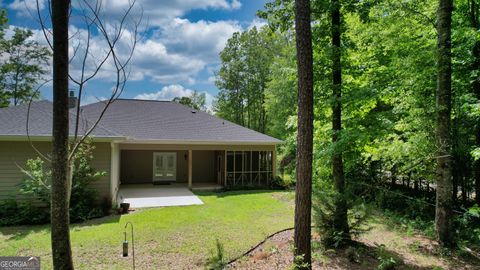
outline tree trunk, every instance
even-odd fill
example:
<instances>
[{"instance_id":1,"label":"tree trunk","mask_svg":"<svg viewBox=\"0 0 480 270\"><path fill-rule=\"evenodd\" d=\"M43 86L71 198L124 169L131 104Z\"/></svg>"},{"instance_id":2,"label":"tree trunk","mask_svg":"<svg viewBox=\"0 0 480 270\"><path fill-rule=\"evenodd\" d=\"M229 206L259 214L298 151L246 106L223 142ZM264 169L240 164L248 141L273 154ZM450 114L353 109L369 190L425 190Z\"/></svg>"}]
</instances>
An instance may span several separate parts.
<instances>
[{"instance_id":1,"label":"tree trunk","mask_svg":"<svg viewBox=\"0 0 480 270\"><path fill-rule=\"evenodd\" d=\"M342 112L341 91L342 87L341 64L341 15L340 11L341 5L339 0L331 0L331 24L332 46L332 85L333 90L332 113L332 141L335 148L332 157L332 172L335 188L337 193L335 213L334 214L334 227L337 232L341 232L343 239L350 239L348 220L347 214L348 208L345 196L345 186L344 171L342 151L334 145L339 141L339 135L342 129L341 116Z\"/></svg>"},{"instance_id":2,"label":"tree trunk","mask_svg":"<svg viewBox=\"0 0 480 270\"><path fill-rule=\"evenodd\" d=\"M461 188L462 204L465 205L466 205L468 197L467 191L467 187L466 178L461 175L460 174L459 179L461 179Z\"/></svg>"},{"instance_id":3,"label":"tree trunk","mask_svg":"<svg viewBox=\"0 0 480 270\"><path fill-rule=\"evenodd\" d=\"M298 121L296 174L297 180L296 184L295 211L294 252L296 256L303 256L303 262L308 265L305 269L311 269L311 202L312 180L312 161L313 139L313 67L312 38L310 20L310 0L296 0L295 5L296 9L295 14L296 45L297 51L298 89Z\"/></svg>"},{"instance_id":4,"label":"tree trunk","mask_svg":"<svg viewBox=\"0 0 480 270\"><path fill-rule=\"evenodd\" d=\"M68 43L68 32L70 0L52 0L53 53L53 114L52 147L52 174L51 197L51 229L52 251L53 263L54 269L73 269L73 265L70 242L69 229L69 197L68 142L69 128L68 95L68 74L69 70Z\"/></svg>"},{"instance_id":5,"label":"tree trunk","mask_svg":"<svg viewBox=\"0 0 480 270\"><path fill-rule=\"evenodd\" d=\"M436 193L436 214L435 221L437 236L440 243L445 246L451 246L453 243L452 225L451 221L452 211L452 203L451 199L452 189L451 150L450 126L451 108L451 77L452 73L451 60L451 21L453 6L453 0L439 0L437 15L437 55L438 59L437 64L437 91L436 95L437 127L436 131L438 152L437 163L437 173L436 180L437 184Z\"/></svg>"},{"instance_id":6,"label":"tree trunk","mask_svg":"<svg viewBox=\"0 0 480 270\"><path fill-rule=\"evenodd\" d=\"M475 202L480 206L480 159L473 162L473 170L475 185ZM480 41L477 41L474 46L472 50L472 55L474 58L473 67L471 68L475 71L480 71ZM473 92L474 92L477 99L480 100L480 79L477 77L472 83ZM476 142L476 146L480 148L480 123L477 122L475 129Z\"/></svg>"}]
</instances>

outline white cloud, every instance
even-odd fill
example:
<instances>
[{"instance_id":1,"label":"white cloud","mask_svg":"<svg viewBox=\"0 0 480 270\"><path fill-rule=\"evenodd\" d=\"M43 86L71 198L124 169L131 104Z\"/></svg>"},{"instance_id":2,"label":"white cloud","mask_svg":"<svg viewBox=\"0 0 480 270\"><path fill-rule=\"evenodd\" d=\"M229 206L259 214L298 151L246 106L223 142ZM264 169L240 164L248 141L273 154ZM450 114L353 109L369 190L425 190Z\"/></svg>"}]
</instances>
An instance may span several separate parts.
<instances>
[{"instance_id":1,"label":"white cloud","mask_svg":"<svg viewBox=\"0 0 480 270\"><path fill-rule=\"evenodd\" d=\"M234 32L242 31L243 27L236 21L211 21L201 20L193 22L181 17L192 10L205 9L213 9L232 10L239 9L242 5L239 0L186 0L182 1L172 0L137 0L138 9L143 8L145 21L148 19L149 27L146 32L147 36L137 42L133 57L128 67L130 73L129 80L133 81L148 80L170 86L181 86L184 91L177 96L187 95L190 90L180 85L187 85L191 87L197 83L214 83L213 73L220 61L218 55L224 48L227 41ZM105 0L102 2L103 8L103 18L107 18L106 23L111 29L116 20L124 11L130 0ZM90 53L92 57L88 59L86 74L92 74L96 65L106 52L107 45L101 36L93 35L90 44ZM76 20L70 28L70 34L76 33L75 38L70 40L70 55L73 55L74 47L78 44L84 46L87 39L87 33L81 24L76 25L80 20ZM111 82L115 80L115 68L112 61L107 61L94 79L106 82ZM117 43L117 54L124 58L128 55L133 34L131 31L124 31L123 36ZM8 7L19 12L25 11L27 6L35 12L36 6L36 0L15 0ZM78 52L78 57L71 62L70 71L73 77L79 79L82 63L82 48ZM42 44L47 45L41 30L31 29L34 33L32 38ZM254 20L249 27L261 25L265 22ZM47 2L43 0L39 0L41 9L45 9ZM214 97L207 93L207 102L211 96L210 103ZM207 74L205 77L199 77L205 70ZM74 2L73 7L79 7L79 2ZM168 88L164 94L171 93L172 89ZM174 98L168 95L167 99Z\"/></svg>"},{"instance_id":2,"label":"white cloud","mask_svg":"<svg viewBox=\"0 0 480 270\"><path fill-rule=\"evenodd\" d=\"M208 83L214 84L216 81L216 77L214 76L209 76L207 80Z\"/></svg>"},{"instance_id":3,"label":"white cloud","mask_svg":"<svg viewBox=\"0 0 480 270\"><path fill-rule=\"evenodd\" d=\"M171 85L165 86L159 91L152 93L146 93L140 94L134 97L134 99L153 100L171 100L176 97L187 97L192 95L194 91L190 89L186 88L181 85L177 84L173 84ZM209 111L212 107L212 103L214 98L209 92L203 91L199 93L205 93L206 97L206 106Z\"/></svg>"},{"instance_id":4,"label":"white cloud","mask_svg":"<svg viewBox=\"0 0 480 270\"><path fill-rule=\"evenodd\" d=\"M233 0L231 3L231 8L233 9L237 9L241 8L242 5L240 1L238 0Z\"/></svg>"},{"instance_id":5,"label":"white cloud","mask_svg":"<svg viewBox=\"0 0 480 270\"><path fill-rule=\"evenodd\" d=\"M163 28L156 30L157 34L152 35L149 39L138 40L129 68L131 81L150 80L165 84L175 84L182 83L190 85L195 84L197 74L209 65L219 63L218 53L223 49L228 38L235 32L242 30L237 22L229 21L209 22L205 21L191 22L185 19L176 18ZM87 74L91 74L101 58L106 52L106 43L102 36L92 36L90 44L90 56L87 62ZM71 35L75 34L75 38L71 40L70 55L73 55L74 49L79 43L83 47L87 38L87 31L71 25L70 30ZM117 44L117 55L129 55L133 33L125 30L122 37ZM115 69L113 61L108 61L97 75L96 79L111 80L115 80ZM71 72L74 77L79 78L81 72L83 49L77 51L78 56L71 62ZM39 31L34 37L43 40L43 35Z\"/></svg>"},{"instance_id":6,"label":"white cloud","mask_svg":"<svg viewBox=\"0 0 480 270\"><path fill-rule=\"evenodd\" d=\"M29 16L35 14L36 14L37 8L37 1L35 0L14 0L10 5L9 3L8 8L16 11L18 15L23 16ZM38 0L38 6L41 11L45 8L45 0Z\"/></svg>"},{"instance_id":7,"label":"white cloud","mask_svg":"<svg viewBox=\"0 0 480 270\"><path fill-rule=\"evenodd\" d=\"M265 20L257 18L255 18L250 24L250 25L246 28L250 30L251 29L254 27L258 28L256 29L258 30L264 26L268 24L267 23Z\"/></svg>"},{"instance_id":8,"label":"white cloud","mask_svg":"<svg viewBox=\"0 0 480 270\"><path fill-rule=\"evenodd\" d=\"M218 55L223 49L227 41L232 35L234 33L242 30L241 26L235 21L223 21L211 22L202 20L195 22L191 22L186 19L175 18L161 28L160 39L172 52L178 52L209 62L218 62Z\"/></svg>"},{"instance_id":9,"label":"white cloud","mask_svg":"<svg viewBox=\"0 0 480 270\"><path fill-rule=\"evenodd\" d=\"M93 96L86 96L81 99L81 106L82 106L94 103L101 101L107 100L107 98L103 96L99 97Z\"/></svg>"},{"instance_id":10,"label":"white cloud","mask_svg":"<svg viewBox=\"0 0 480 270\"><path fill-rule=\"evenodd\" d=\"M140 94L134 97L136 99L157 100L171 100L176 97L180 97L189 96L193 93L193 90L184 88L182 85L176 84L172 84L174 85L169 85L164 87L159 91L152 93L148 93Z\"/></svg>"},{"instance_id":11,"label":"white cloud","mask_svg":"<svg viewBox=\"0 0 480 270\"><path fill-rule=\"evenodd\" d=\"M238 9L242 6L239 0L184 0L180 1L176 0L164 0L160 1L156 0L138 0L136 5L143 10L143 15L151 26L161 26L165 23L176 17L180 17L192 10L199 9L214 9L233 10ZM128 6L130 0L104 0L102 3L103 7L103 11L107 17L113 16L117 16L123 13Z\"/></svg>"}]
</instances>

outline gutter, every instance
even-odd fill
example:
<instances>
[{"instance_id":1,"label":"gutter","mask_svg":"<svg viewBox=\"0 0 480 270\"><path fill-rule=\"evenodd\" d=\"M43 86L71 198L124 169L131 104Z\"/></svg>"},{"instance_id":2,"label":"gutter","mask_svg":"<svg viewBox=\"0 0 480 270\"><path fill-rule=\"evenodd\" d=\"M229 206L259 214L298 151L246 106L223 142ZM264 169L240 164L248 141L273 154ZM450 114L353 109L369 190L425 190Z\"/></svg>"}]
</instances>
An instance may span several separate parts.
<instances>
[{"instance_id":1,"label":"gutter","mask_svg":"<svg viewBox=\"0 0 480 270\"><path fill-rule=\"evenodd\" d=\"M27 136L25 135L0 135L0 141L27 141L29 140ZM116 140L123 139L125 139L125 137L119 137L121 136L115 137L114 137L92 136L88 136L95 142L112 142ZM52 140L52 136L48 135L40 136L36 135L38 136L31 136L29 137L31 141L51 142ZM75 137L71 134L68 138L72 139Z\"/></svg>"},{"instance_id":2,"label":"gutter","mask_svg":"<svg viewBox=\"0 0 480 270\"><path fill-rule=\"evenodd\" d=\"M189 140L139 140L128 138L124 140L115 140L112 142L122 144L122 143L129 144L143 144L178 145L186 144L187 145L269 145L267 146L274 145L278 145L286 142L280 140L276 141L267 142L251 141L205 141Z\"/></svg>"}]
</instances>

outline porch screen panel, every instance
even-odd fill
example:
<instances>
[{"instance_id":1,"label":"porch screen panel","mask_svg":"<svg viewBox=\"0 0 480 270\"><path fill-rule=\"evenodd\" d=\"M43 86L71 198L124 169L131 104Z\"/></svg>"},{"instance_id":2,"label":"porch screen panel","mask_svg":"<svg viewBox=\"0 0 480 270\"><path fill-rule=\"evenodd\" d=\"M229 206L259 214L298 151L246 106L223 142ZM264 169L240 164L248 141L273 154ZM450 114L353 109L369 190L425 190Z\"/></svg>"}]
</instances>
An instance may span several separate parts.
<instances>
[{"instance_id":1,"label":"porch screen panel","mask_svg":"<svg viewBox=\"0 0 480 270\"><path fill-rule=\"evenodd\" d=\"M226 186L268 186L271 182L272 178L273 158L272 160L273 155L272 151L227 151L227 173Z\"/></svg>"}]
</instances>

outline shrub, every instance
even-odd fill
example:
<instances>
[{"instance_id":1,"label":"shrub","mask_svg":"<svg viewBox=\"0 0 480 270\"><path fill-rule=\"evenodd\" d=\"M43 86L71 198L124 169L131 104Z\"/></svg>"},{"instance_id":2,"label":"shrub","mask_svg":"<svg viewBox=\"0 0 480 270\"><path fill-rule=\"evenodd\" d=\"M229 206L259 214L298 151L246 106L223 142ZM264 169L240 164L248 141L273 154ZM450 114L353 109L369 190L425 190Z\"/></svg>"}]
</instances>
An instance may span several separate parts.
<instances>
[{"instance_id":1,"label":"shrub","mask_svg":"<svg viewBox=\"0 0 480 270\"><path fill-rule=\"evenodd\" d=\"M29 159L26 163L25 169L22 170L26 176L22 183L20 184L19 193L30 199L26 202L18 203L13 200L8 200L0 203L0 213L3 217L10 212L15 213L12 218L7 218L0 221L1 225L34 224L49 222L49 214L51 183L51 171L42 159L36 158L34 159ZM72 185L70 201L70 218L71 222L77 222L101 216L106 214L105 206L100 204L95 190L91 188L91 183L97 180L106 174L106 172L97 172L89 165L93 158L94 145L88 140L78 150L75 156L72 178ZM36 206L40 201L45 207Z\"/></svg>"},{"instance_id":2,"label":"shrub","mask_svg":"<svg viewBox=\"0 0 480 270\"><path fill-rule=\"evenodd\" d=\"M76 155L72 180L72 189L70 203L70 218L72 222L81 221L102 216L103 210L99 203L100 203L97 198L97 192L91 188L91 183L100 179L101 177L106 175L105 171L99 172L96 171L89 165L93 159L93 153L94 147L89 141L80 147Z\"/></svg>"},{"instance_id":3,"label":"shrub","mask_svg":"<svg viewBox=\"0 0 480 270\"><path fill-rule=\"evenodd\" d=\"M293 185L293 183L288 181L280 176L276 176L272 181L269 188L282 190L286 189L290 189Z\"/></svg>"},{"instance_id":4,"label":"shrub","mask_svg":"<svg viewBox=\"0 0 480 270\"><path fill-rule=\"evenodd\" d=\"M321 238L322 244L326 247L338 247L347 244L350 240L350 235L344 235L344 232L335 227L334 222L336 206L339 196L344 196L347 202L349 230L351 235L357 236L366 230L362 228L370 214L369 208L359 199L350 195L348 191L343 195L338 194L330 183L321 183L322 186L315 189L313 196L313 216L315 224Z\"/></svg>"},{"instance_id":5,"label":"shrub","mask_svg":"<svg viewBox=\"0 0 480 270\"><path fill-rule=\"evenodd\" d=\"M51 171L45 166L44 162L41 158L37 157L38 158L27 160L25 169L22 169L22 171L26 176L23 181L20 185L19 193L37 199L48 206L50 205L51 176Z\"/></svg>"},{"instance_id":6,"label":"shrub","mask_svg":"<svg viewBox=\"0 0 480 270\"><path fill-rule=\"evenodd\" d=\"M287 269L292 270L309 269L309 264L306 262L304 262L304 255L296 255L292 263Z\"/></svg>"},{"instance_id":7,"label":"shrub","mask_svg":"<svg viewBox=\"0 0 480 270\"><path fill-rule=\"evenodd\" d=\"M456 217L455 220L456 236L460 247L467 246L465 245L472 244L478 248L480 248L480 206L475 205L470 208L466 210L463 214Z\"/></svg>"},{"instance_id":8,"label":"shrub","mask_svg":"<svg viewBox=\"0 0 480 270\"><path fill-rule=\"evenodd\" d=\"M212 270L221 270L226 268L227 263L226 259L224 255L224 248L223 246L217 238L216 240L216 250L211 252L211 257L207 259L205 266L205 269Z\"/></svg>"},{"instance_id":9,"label":"shrub","mask_svg":"<svg viewBox=\"0 0 480 270\"><path fill-rule=\"evenodd\" d=\"M8 199L0 202L0 226L14 225L19 224L41 224L45 223L49 221L49 213L47 209L36 206L29 202L18 202L13 199Z\"/></svg>"},{"instance_id":10,"label":"shrub","mask_svg":"<svg viewBox=\"0 0 480 270\"><path fill-rule=\"evenodd\" d=\"M394 270L399 263L401 263L399 259L394 257L391 253L386 250L384 245L380 245L376 251L377 259L379 260L379 264L376 269L379 270Z\"/></svg>"}]
</instances>

